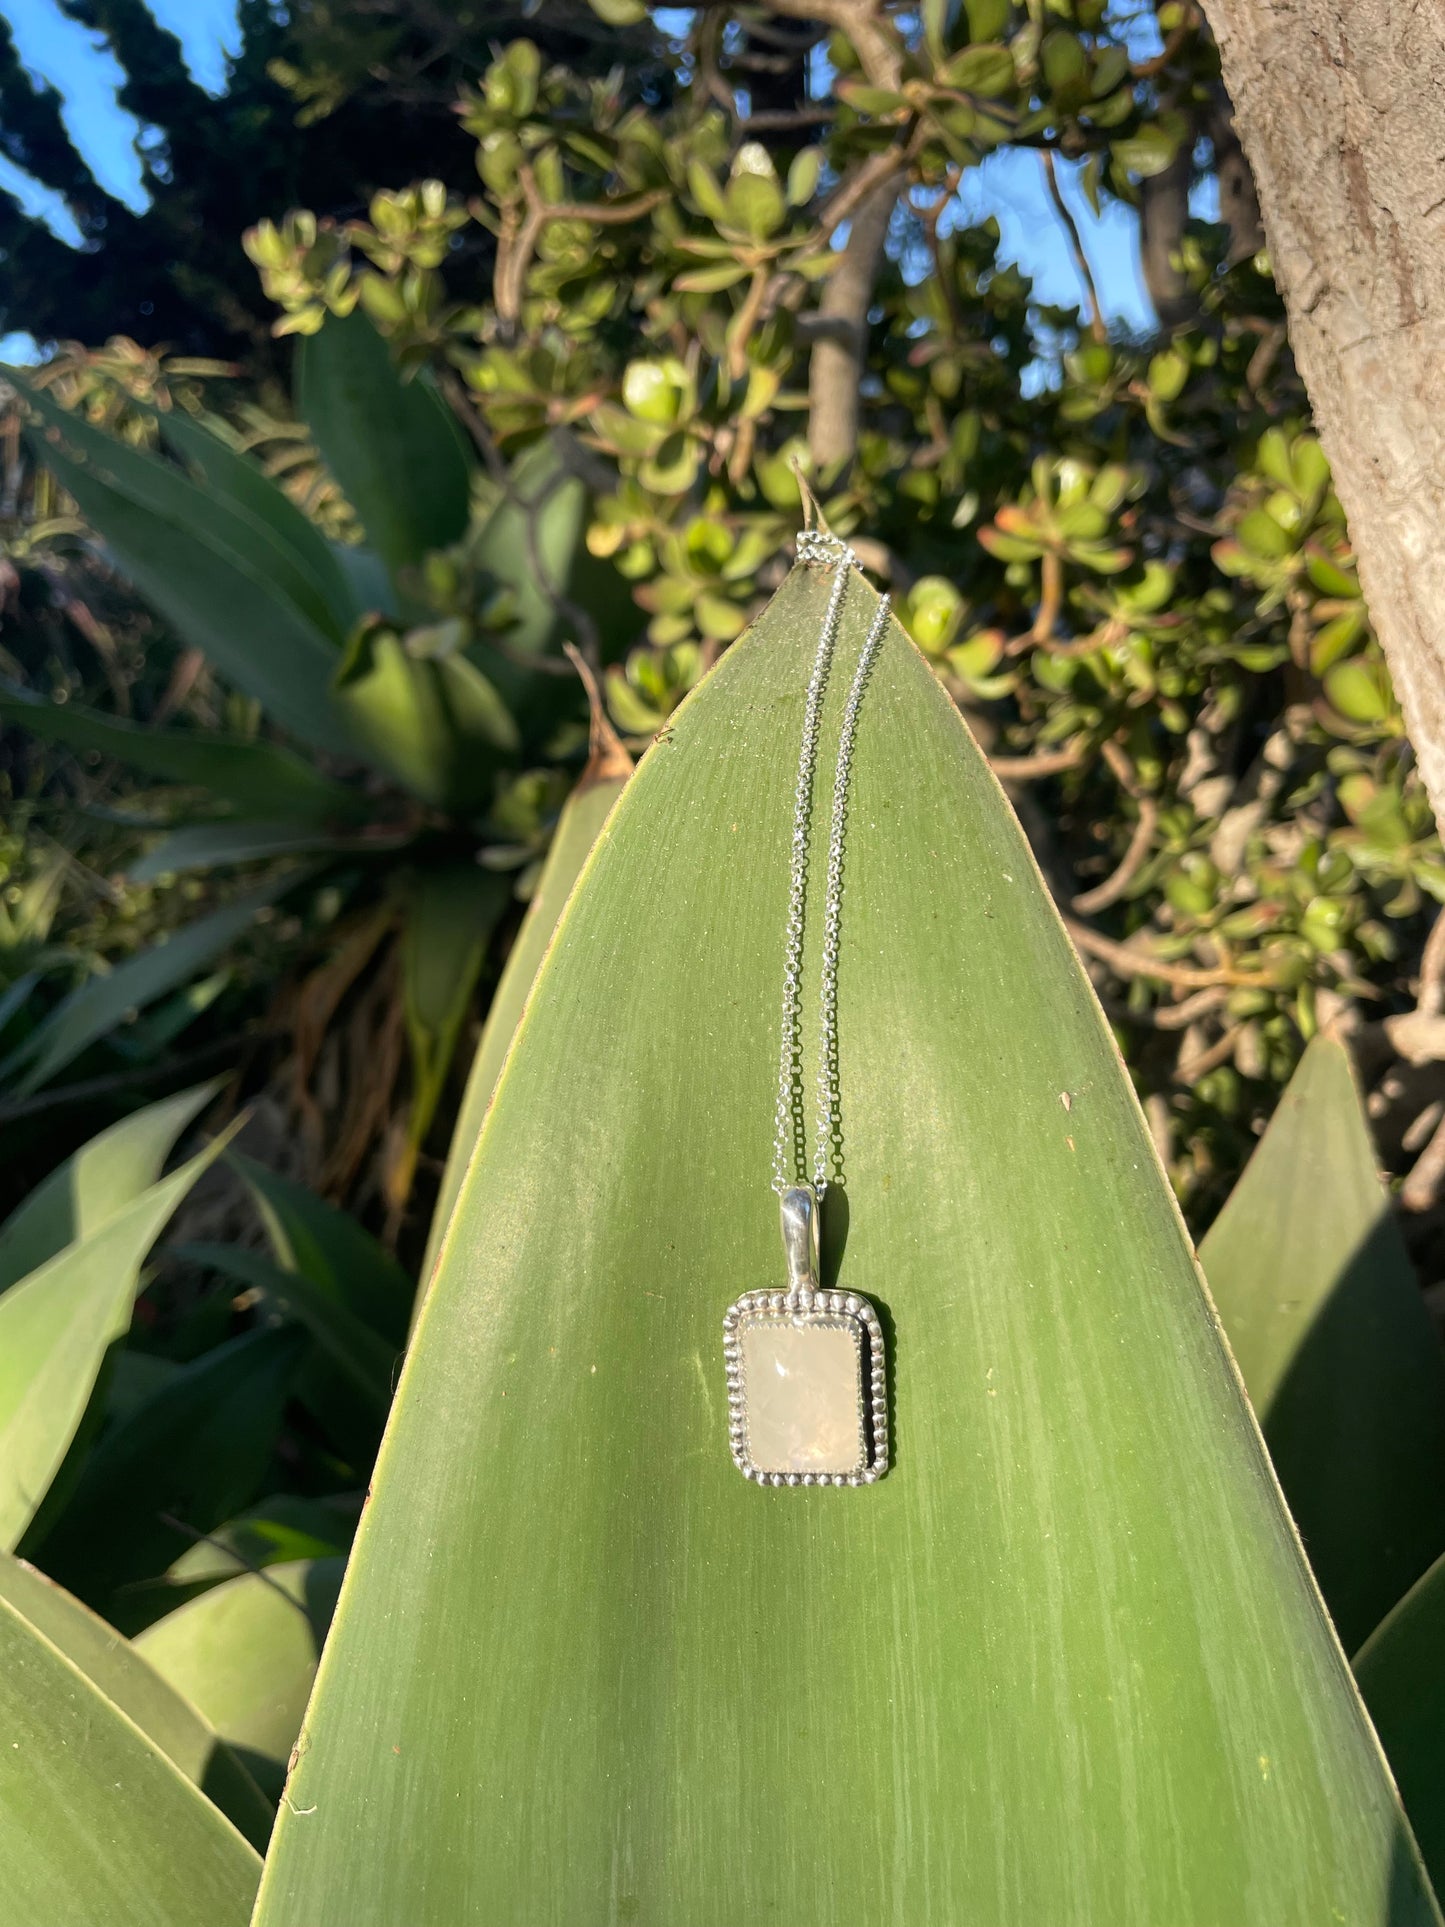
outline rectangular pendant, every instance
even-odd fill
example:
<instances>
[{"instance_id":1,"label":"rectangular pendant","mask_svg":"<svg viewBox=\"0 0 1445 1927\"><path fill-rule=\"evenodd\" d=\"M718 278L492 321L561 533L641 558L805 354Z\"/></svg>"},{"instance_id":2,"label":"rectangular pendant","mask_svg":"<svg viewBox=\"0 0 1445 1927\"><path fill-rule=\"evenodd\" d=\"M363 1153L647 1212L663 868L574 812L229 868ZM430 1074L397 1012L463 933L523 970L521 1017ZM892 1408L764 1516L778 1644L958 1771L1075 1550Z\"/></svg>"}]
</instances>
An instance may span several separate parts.
<instances>
[{"instance_id":1,"label":"rectangular pendant","mask_svg":"<svg viewBox=\"0 0 1445 1927\"><path fill-rule=\"evenodd\" d=\"M761 1485L871 1485L888 1466L888 1426L883 1333L873 1306L858 1294L798 1289L787 1292L748 1292L729 1307L724 1319L724 1343L729 1395L730 1443L735 1464L745 1476Z\"/></svg>"}]
</instances>

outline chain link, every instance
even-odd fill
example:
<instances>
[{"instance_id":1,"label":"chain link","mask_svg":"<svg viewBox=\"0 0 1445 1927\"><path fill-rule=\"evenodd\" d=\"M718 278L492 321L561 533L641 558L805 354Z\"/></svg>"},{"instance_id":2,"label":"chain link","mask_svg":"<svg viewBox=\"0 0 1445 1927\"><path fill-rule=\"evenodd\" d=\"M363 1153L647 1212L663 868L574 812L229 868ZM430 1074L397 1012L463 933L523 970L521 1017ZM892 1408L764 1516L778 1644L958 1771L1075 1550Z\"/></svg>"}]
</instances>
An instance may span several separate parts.
<instances>
[{"instance_id":1,"label":"chain link","mask_svg":"<svg viewBox=\"0 0 1445 1927\"><path fill-rule=\"evenodd\" d=\"M773 1164L773 1189L779 1193L800 1180L807 1163L802 1103L801 988L811 816L821 718L849 573L859 562L851 547L829 533L809 530L798 537L797 559L837 569L819 638L806 695L794 801L780 1039L780 1062ZM820 1201L826 1191L829 1154L836 1138L837 989L847 801L858 715L865 686L889 617L889 597L881 598L857 664L841 722L831 808L825 893L813 1187Z\"/></svg>"}]
</instances>

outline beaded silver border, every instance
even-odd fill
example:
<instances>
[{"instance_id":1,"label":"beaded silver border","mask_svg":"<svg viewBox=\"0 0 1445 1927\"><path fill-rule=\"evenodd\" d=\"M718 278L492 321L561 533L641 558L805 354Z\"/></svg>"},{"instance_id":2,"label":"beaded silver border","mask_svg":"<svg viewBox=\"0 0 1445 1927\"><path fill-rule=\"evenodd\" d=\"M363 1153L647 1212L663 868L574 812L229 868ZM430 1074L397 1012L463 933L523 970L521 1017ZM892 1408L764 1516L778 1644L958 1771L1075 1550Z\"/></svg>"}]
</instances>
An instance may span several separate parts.
<instances>
[{"instance_id":1,"label":"beaded silver border","mask_svg":"<svg viewBox=\"0 0 1445 1927\"><path fill-rule=\"evenodd\" d=\"M889 1447L886 1368L882 1329L873 1305L859 1294L801 1289L790 1291L754 1291L745 1294L728 1307L723 1320L724 1352L728 1389L730 1448L736 1468L749 1480L764 1486L858 1486L875 1483L889 1470ZM738 1325L745 1312L798 1312L850 1319L859 1327L867 1386L863 1431L870 1456L863 1470L851 1473L787 1473L766 1471L752 1464L747 1452Z\"/></svg>"}]
</instances>

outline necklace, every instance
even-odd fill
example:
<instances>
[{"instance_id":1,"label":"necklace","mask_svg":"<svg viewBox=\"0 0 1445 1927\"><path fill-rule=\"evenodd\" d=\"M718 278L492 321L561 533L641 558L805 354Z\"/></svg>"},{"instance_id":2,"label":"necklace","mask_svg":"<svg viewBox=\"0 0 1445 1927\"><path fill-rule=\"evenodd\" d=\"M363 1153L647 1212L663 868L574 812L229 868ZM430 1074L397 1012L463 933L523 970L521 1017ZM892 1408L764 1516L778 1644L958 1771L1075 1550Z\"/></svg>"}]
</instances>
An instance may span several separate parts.
<instances>
[{"instance_id":1,"label":"necklace","mask_svg":"<svg viewBox=\"0 0 1445 1927\"><path fill-rule=\"evenodd\" d=\"M842 716L833 785L824 900L814 1158L808 1179L802 1099L801 992L810 827L821 718L848 581L858 562L851 548L829 533L807 531L798 538L798 561L836 570L807 688L798 765L791 845L772 1184L779 1197L787 1290L747 1292L729 1307L723 1319L731 1450L737 1468L756 1483L774 1486L860 1485L873 1483L887 1471L889 1452L885 1358L881 1327L873 1304L857 1293L822 1290L819 1275L819 1206L827 1188L830 1151L837 1149L837 989L847 802L858 716L865 687L887 624L890 600L881 598L858 660Z\"/></svg>"}]
</instances>

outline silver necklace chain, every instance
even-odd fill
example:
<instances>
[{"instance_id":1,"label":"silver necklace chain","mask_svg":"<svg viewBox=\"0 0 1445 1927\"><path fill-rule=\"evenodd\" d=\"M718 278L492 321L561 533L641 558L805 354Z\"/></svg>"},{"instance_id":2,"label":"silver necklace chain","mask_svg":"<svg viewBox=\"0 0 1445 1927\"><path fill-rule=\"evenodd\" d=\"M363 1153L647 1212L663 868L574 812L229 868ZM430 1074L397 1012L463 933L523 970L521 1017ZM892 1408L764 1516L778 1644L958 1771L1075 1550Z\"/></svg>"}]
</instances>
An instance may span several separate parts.
<instances>
[{"instance_id":1,"label":"silver necklace chain","mask_svg":"<svg viewBox=\"0 0 1445 1927\"><path fill-rule=\"evenodd\" d=\"M806 1170L806 1145L801 1106L801 986L812 800L823 706L850 571L860 565L851 547L827 532L807 530L797 540L798 560L836 567L837 572L824 618L807 690L794 799L780 1040L780 1062L773 1164L773 1189L780 1194L798 1181L789 1173ZM858 715L865 685L888 621L889 597L882 596L857 663L841 722L834 779L827 860L821 972L815 1139L812 1186L819 1201L826 1191L828 1160L836 1129L834 1098L837 1037L837 993L846 809Z\"/></svg>"}]
</instances>

